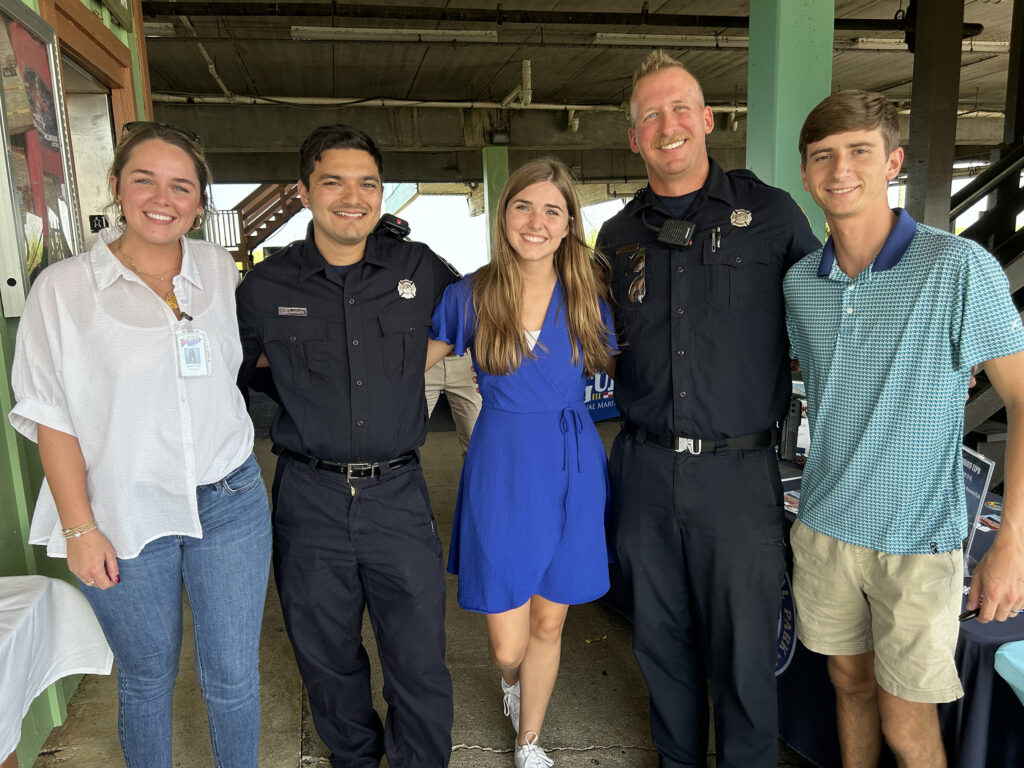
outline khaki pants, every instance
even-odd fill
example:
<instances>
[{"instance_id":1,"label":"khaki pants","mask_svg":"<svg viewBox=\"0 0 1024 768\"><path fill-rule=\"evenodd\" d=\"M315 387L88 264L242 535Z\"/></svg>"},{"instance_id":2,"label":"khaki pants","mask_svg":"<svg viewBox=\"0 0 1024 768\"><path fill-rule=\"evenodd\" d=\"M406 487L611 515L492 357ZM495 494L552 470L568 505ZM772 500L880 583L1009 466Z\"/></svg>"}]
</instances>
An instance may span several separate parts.
<instances>
[{"instance_id":1,"label":"khaki pants","mask_svg":"<svg viewBox=\"0 0 1024 768\"><path fill-rule=\"evenodd\" d=\"M469 352L462 356L448 355L426 373L425 378L426 399L428 419L432 413L441 392L445 392L454 420L458 437L464 457L482 402L477 386L475 373Z\"/></svg>"}]
</instances>

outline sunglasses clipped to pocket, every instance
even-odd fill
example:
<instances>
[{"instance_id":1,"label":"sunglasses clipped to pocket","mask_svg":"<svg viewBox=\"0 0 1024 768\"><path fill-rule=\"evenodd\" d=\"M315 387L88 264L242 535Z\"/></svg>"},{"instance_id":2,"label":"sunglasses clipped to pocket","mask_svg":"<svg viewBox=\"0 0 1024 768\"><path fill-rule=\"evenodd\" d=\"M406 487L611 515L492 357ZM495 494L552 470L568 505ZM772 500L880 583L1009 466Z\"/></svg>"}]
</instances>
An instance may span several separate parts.
<instances>
[{"instance_id":1,"label":"sunglasses clipped to pocket","mask_svg":"<svg viewBox=\"0 0 1024 768\"><path fill-rule=\"evenodd\" d=\"M629 270L634 276L629 286L627 295L630 302L638 304L642 303L646 295L646 276L645 272L646 262L646 248L640 248L629 257L628 264Z\"/></svg>"}]
</instances>

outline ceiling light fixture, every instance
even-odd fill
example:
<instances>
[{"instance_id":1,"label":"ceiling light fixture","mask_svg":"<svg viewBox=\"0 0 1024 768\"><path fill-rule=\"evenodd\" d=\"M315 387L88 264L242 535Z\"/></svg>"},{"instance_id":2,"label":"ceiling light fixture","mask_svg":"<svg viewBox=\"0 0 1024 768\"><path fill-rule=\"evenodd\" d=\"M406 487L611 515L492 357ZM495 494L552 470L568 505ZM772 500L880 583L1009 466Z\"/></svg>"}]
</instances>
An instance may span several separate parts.
<instances>
[{"instance_id":1,"label":"ceiling light fixture","mask_svg":"<svg viewBox=\"0 0 1024 768\"><path fill-rule=\"evenodd\" d=\"M689 48L744 49L749 48L749 36L712 36L651 34L645 33L596 33L593 38L593 44L600 46L637 46L674 49ZM837 51L853 50L887 52L906 52L906 41L902 38L834 38L833 49ZM1009 54L1009 43L1000 41L976 41L972 38L962 41L962 51L966 53L986 53Z\"/></svg>"},{"instance_id":2,"label":"ceiling light fixture","mask_svg":"<svg viewBox=\"0 0 1024 768\"><path fill-rule=\"evenodd\" d=\"M443 29L377 28L351 28L316 26L291 26L291 36L293 40L320 40L366 42L413 42L436 43L458 42L463 43L497 43L497 32L490 30Z\"/></svg>"},{"instance_id":3,"label":"ceiling light fixture","mask_svg":"<svg viewBox=\"0 0 1024 768\"><path fill-rule=\"evenodd\" d=\"M641 33L637 34L623 33L595 33L593 40L595 45L613 45L676 48L749 48L749 37L742 37L657 34Z\"/></svg>"}]
</instances>

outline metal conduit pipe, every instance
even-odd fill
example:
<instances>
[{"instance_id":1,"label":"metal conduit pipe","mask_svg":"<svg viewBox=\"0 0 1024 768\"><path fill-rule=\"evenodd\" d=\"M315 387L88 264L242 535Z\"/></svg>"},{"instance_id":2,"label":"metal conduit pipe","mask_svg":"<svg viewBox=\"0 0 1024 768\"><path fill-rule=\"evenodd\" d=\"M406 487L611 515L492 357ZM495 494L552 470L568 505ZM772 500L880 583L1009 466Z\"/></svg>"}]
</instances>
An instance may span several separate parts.
<instances>
[{"instance_id":1,"label":"metal conduit pipe","mask_svg":"<svg viewBox=\"0 0 1024 768\"><path fill-rule=\"evenodd\" d=\"M498 39L479 43L470 41L448 42L416 42L423 45L444 45L454 48L483 44L504 47L559 48L596 50L633 50L639 47L660 47L668 50L708 49L749 49L749 38L742 37L679 35L647 35L640 33L612 35L597 33L581 41L579 36L546 34L544 40L533 40L529 32L519 31L505 33L504 29ZM864 52L902 52L906 50L905 40L892 38L859 38L835 38L832 50L839 52L854 50ZM216 44L232 42L230 38L214 36L174 37L173 28L162 27L160 22L147 22L146 27L147 45L172 45L198 42ZM963 53L1009 55L1009 41L983 41L965 40L962 44ZM294 37L246 36L245 43L308 43ZM411 43L391 40L373 40L371 44L383 46L405 46ZM329 44L334 41L325 39L318 42Z\"/></svg>"},{"instance_id":2,"label":"metal conduit pipe","mask_svg":"<svg viewBox=\"0 0 1024 768\"><path fill-rule=\"evenodd\" d=\"M202 56L206 62L210 73L216 83L226 97L233 97L234 95L220 77L215 64L202 42L197 42L196 44ZM195 30L191 22L187 17L182 15L178 18L189 31L193 37L197 37Z\"/></svg>"},{"instance_id":3,"label":"metal conduit pipe","mask_svg":"<svg viewBox=\"0 0 1024 768\"><path fill-rule=\"evenodd\" d=\"M606 25L633 28L642 26L722 29L749 29L749 16L739 16L653 13L646 11L627 13L576 11L550 11L497 8L492 9L410 6L392 6L339 3L277 2L173 2L144 0L141 5L145 18L183 14L194 17L264 16L269 17L323 17L484 23L489 24L554 24L600 26ZM835 26L836 31L904 31L908 26L905 19L836 18ZM962 34L966 37L976 36L985 30L980 23L964 23Z\"/></svg>"},{"instance_id":4,"label":"metal conduit pipe","mask_svg":"<svg viewBox=\"0 0 1024 768\"><path fill-rule=\"evenodd\" d=\"M532 101L532 75L530 59L523 59L521 69L521 82L507 95L502 100L502 106L506 108L520 108L529 106Z\"/></svg>"},{"instance_id":5,"label":"metal conduit pipe","mask_svg":"<svg viewBox=\"0 0 1024 768\"><path fill-rule=\"evenodd\" d=\"M458 100L448 101L429 101L382 97L363 98L345 97L259 97L231 94L222 96L155 93L151 95L153 103L172 104L220 105L311 106L365 107L379 108L400 107L474 109L503 109L553 111L572 113L592 112L617 113L625 114L625 104L583 104L532 102L526 105L517 102L507 104L497 101ZM957 118L1005 118L1003 111L964 109L957 112ZM748 106L728 104L719 105L709 104L715 114L746 115ZM910 115L910 108L899 108L899 115ZM578 113L570 117L578 120Z\"/></svg>"},{"instance_id":6,"label":"metal conduit pipe","mask_svg":"<svg viewBox=\"0 0 1024 768\"><path fill-rule=\"evenodd\" d=\"M530 59L522 59L522 106L527 107L532 103L532 71Z\"/></svg>"},{"instance_id":7,"label":"metal conduit pipe","mask_svg":"<svg viewBox=\"0 0 1024 768\"><path fill-rule=\"evenodd\" d=\"M428 101L382 97L362 98L308 97L258 97L233 94L221 96L152 93L153 103L175 104L234 105L264 105L277 106L300 105L304 106L383 107L459 108L472 109L519 109L557 111L596 112L610 112L625 113L622 104L581 104L534 103L524 104L517 101L508 104L498 101L463 100L459 101ZM729 106L720 109L727 111L737 110L745 112L747 108Z\"/></svg>"}]
</instances>

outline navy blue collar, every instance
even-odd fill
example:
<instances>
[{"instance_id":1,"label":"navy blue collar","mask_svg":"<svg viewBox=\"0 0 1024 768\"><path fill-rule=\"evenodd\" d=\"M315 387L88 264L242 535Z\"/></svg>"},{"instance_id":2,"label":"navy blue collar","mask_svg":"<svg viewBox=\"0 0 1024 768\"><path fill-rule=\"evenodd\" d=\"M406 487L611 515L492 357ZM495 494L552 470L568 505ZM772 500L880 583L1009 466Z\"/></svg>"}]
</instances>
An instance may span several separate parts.
<instances>
[{"instance_id":1,"label":"navy blue collar","mask_svg":"<svg viewBox=\"0 0 1024 768\"><path fill-rule=\"evenodd\" d=\"M688 207L690 211L699 210L708 197L714 198L724 201L728 206L733 207L733 194L729 179L726 173L714 159L709 156L709 173L701 188L695 191L696 197ZM644 209L652 207L666 215L672 215L664 207L649 185L638 190L627 209L630 215L639 215Z\"/></svg>"},{"instance_id":2,"label":"navy blue collar","mask_svg":"<svg viewBox=\"0 0 1024 768\"><path fill-rule=\"evenodd\" d=\"M902 208L894 208L893 212L897 214L897 221L890 232L883 246L873 261L871 267L871 272L878 272L885 271L897 265L909 246L916 232L917 225L914 219ZM835 254L833 240L831 235L824 245L818 271L818 277L828 277L831 273L835 260Z\"/></svg>"},{"instance_id":3,"label":"navy blue collar","mask_svg":"<svg viewBox=\"0 0 1024 768\"><path fill-rule=\"evenodd\" d=\"M300 264L300 279L304 280L314 274L322 272L328 274L327 266L332 266L324 259L315 242L315 235L314 224L311 220L307 227L306 237L303 243ZM364 254L361 260L373 265L384 266L388 264L387 253L381 253L376 241L379 236L372 232L366 237ZM354 262L352 266L361 262Z\"/></svg>"}]
</instances>

